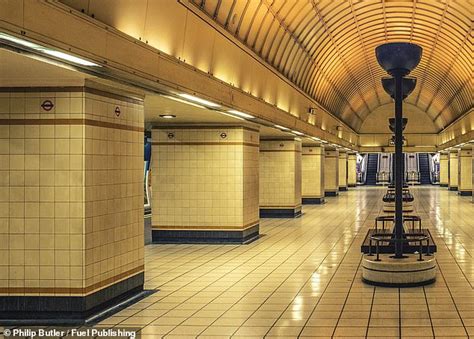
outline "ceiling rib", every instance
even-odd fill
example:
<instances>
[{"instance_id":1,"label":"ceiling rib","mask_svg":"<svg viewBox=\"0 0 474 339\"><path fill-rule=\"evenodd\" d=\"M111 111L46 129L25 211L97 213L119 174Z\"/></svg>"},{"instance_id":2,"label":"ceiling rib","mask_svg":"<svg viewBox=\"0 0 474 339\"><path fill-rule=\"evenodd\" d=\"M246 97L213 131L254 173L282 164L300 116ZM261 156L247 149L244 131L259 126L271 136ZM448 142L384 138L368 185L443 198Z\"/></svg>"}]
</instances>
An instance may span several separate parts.
<instances>
[{"instance_id":1,"label":"ceiling rib","mask_svg":"<svg viewBox=\"0 0 474 339\"><path fill-rule=\"evenodd\" d=\"M472 89L469 80L472 76L472 49L469 45L472 32L472 19L469 12L471 0L414 0L410 1L366 0L362 3L358 1L309 0L234 0L225 6L224 0L193 0L196 7L228 30L295 85L312 97L323 107L358 131L366 117L379 106L392 102L377 79L385 75L376 60L373 50L382 43L400 41L416 43L422 46L425 53L418 67L411 73L419 79L414 94L406 100L425 112L439 129L448 124L472 107Z\"/></svg>"}]
</instances>

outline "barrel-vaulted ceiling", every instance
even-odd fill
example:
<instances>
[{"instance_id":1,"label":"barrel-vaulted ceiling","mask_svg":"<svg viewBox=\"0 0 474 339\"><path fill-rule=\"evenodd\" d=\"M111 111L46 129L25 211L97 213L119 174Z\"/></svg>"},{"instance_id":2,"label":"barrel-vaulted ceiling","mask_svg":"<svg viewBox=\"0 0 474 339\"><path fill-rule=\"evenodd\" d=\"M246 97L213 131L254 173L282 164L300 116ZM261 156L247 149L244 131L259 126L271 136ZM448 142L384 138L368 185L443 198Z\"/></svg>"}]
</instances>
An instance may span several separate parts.
<instances>
[{"instance_id":1,"label":"barrel-vaulted ceiling","mask_svg":"<svg viewBox=\"0 0 474 339\"><path fill-rule=\"evenodd\" d=\"M377 63L374 52L375 47L386 42L401 41L416 43L423 47L423 56L419 65L412 73L418 80L417 87L406 101L415 105L427 114L439 130L473 107L473 71L472 0L461 1L449 0L404 0L400 1L376 0L191 0L193 4L242 42L292 82L312 97L329 111L357 130L372 111L391 100L381 87L380 78L386 74Z\"/></svg>"}]
</instances>

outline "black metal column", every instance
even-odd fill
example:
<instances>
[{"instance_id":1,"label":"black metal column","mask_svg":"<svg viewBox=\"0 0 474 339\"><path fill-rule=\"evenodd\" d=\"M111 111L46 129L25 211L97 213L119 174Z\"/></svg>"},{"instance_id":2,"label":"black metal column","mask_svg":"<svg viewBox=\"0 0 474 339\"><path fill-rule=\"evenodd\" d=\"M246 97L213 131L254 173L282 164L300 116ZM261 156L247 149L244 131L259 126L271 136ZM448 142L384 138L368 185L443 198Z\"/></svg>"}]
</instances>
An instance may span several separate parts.
<instances>
[{"instance_id":1,"label":"black metal column","mask_svg":"<svg viewBox=\"0 0 474 339\"><path fill-rule=\"evenodd\" d=\"M403 245L402 241L403 237L403 215L402 211L403 197L402 195L403 191L403 153L402 146L403 142L402 101L402 82L403 76L399 74L394 75L395 81L395 240L396 238L395 247L395 257L399 258L403 257Z\"/></svg>"}]
</instances>

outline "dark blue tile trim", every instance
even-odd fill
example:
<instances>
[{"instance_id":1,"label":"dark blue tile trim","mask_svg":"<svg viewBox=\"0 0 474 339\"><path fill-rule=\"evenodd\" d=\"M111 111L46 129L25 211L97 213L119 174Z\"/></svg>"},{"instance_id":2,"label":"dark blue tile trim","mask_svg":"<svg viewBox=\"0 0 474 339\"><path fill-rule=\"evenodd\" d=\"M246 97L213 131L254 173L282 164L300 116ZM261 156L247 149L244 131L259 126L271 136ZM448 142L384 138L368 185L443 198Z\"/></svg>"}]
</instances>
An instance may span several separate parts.
<instances>
[{"instance_id":1,"label":"dark blue tile trim","mask_svg":"<svg viewBox=\"0 0 474 339\"><path fill-rule=\"evenodd\" d=\"M339 191L346 191L349 189L345 186L343 187L339 187Z\"/></svg>"},{"instance_id":2,"label":"dark blue tile trim","mask_svg":"<svg viewBox=\"0 0 474 339\"><path fill-rule=\"evenodd\" d=\"M260 208L260 217L263 218L295 218L301 216L301 210L300 208L296 209L265 209Z\"/></svg>"},{"instance_id":3,"label":"dark blue tile trim","mask_svg":"<svg viewBox=\"0 0 474 339\"><path fill-rule=\"evenodd\" d=\"M470 191L458 191L458 195L463 196L472 196L472 190Z\"/></svg>"},{"instance_id":4,"label":"dark blue tile trim","mask_svg":"<svg viewBox=\"0 0 474 339\"><path fill-rule=\"evenodd\" d=\"M162 244L180 244L184 243L201 244L247 244L259 238L259 224L242 231L197 230L158 230L156 229L152 230L152 242Z\"/></svg>"},{"instance_id":5,"label":"dark blue tile trim","mask_svg":"<svg viewBox=\"0 0 474 339\"><path fill-rule=\"evenodd\" d=\"M326 197L334 197L338 195L339 193L335 191L326 191L325 194Z\"/></svg>"},{"instance_id":6,"label":"dark blue tile trim","mask_svg":"<svg viewBox=\"0 0 474 339\"><path fill-rule=\"evenodd\" d=\"M144 277L144 273L142 272L101 290L86 296L4 296L0 297L0 325L20 323L25 324L32 322L38 324L42 322L49 323L54 320L56 324L84 324L85 320L90 317L143 291Z\"/></svg>"},{"instance_id":7,"label":"dark blue tile trim","mask_svg":"<svg viewBox=\"0 0 474 339\"><path fill-rule=\"evenodd\" d=\"M318 198L304 198L303 196L302 201L302 203L305 204L324 204L325 202L325 201L324 197Z\"/></svg>"}]
</instances>

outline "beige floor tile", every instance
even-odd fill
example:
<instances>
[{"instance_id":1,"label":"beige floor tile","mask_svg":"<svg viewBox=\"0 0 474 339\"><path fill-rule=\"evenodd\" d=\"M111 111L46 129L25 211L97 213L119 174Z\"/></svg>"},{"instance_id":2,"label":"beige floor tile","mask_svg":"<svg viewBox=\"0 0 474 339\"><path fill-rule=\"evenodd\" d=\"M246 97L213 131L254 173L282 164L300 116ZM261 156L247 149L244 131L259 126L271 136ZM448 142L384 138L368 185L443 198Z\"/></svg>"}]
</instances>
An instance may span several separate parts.
<instances>
[{"instance_id":1,"label":"beige floor tile","mask_svg":"<svg viewBox=\"0 0 474 339\"><path fill-rule=\"evenodd\" d=\"M283 337L291 336L292 337L297 337L301 331L302 327L279 327L275 326L270 329L266 336Z\"/></svg>"},{"instance_id":2,"label":"beige floor tile","mask_svg":"<svg viewBox=\"0 0 474 339\"><path fill-rule=\"evenodd\" d=\"M371 318L369 324L369 326L374 327L395 327L399 326L400 320L397 318Z\"/></svg>"},{"instance_id":3,"label":"beige floor tile","mask_svg":"<svg viewBox=\"0 0 474 339\"><path fill-rule=\"evenodd\" d=\"M214 318L194 317L190 317L181 324L181 325L186 326L194 326L205 325L207 326L211 324L217 320L219 318Z\"/></svg>"},{"instance_id":4,"label":"beige floor tile","mask_svg":"<svg viewBox=\"0 0 474 339\"><path fill-rule=\"evenodd\" d=\"M433 337L433 331L431 327L402 327L401 330L402 337Z\"/></svg>"},{"instance_id":5,"label":"beige floor tile","mask_svg":"<svg viewBox=\"0 0 474 339\"><path fill-rule=\"evenodd\" d=\"M265 326L255 327L254 326L250 327L244 327L242 326L236 331L234 335L237 336L262 336L266 334L270 328L269 326Z\"/></svg>"},{"instance_id":6,"label":"beige floor tile","mask_svg":"<svg viewBox=\"0 0 474 339\"><path fill-rule=\"evenodd\" d=\"M176 327L174 325L166 326L153 325L149 325L141 329L140 333L143 334L152 335L150 334L163 335L167 333L168 333Z\"/></svg>"},{"instance_id":7,"label":"beige floor tile","mask_svg":"<svg viewBox=\"0 0 474 339\"><path fill-rule=\"evenodd\" d=\"M164 326L171 325L178 325L185 321L188 318L180 318L168 317L164 316L162 317L157 319L152 322L151 325L166 325Z\"/></svg>"},{"instance_id":8,"label":"beige floor tile","mask_svg":"<svg viewBox=\"0 0 474 339\"><path fill-rule=\"evenodd\" d=\"M337 326L342 327L362 327L366 328L367 327L369 322L369 318L365 319L342 318L341 318L338 323Z\"/></svg>"},{"instance_id":9,"label":"beige floor tile","mask_svg":"<svg viewBox=\"0 0 474 339\"><path fill-rule=\"evenodd\" d=\"M399 337L399 328L397 327L369 327L368 330L368 334L367 332L368 337Z\"/></svg>"},{"instance_id":10,"label":"beige floor tile","mask_svg":"<svg viewBox=\"0 0 474 339\"><path fill-rule=\"evenodd\" d=\"M464 327L442 327L434 326L433 328L436 337L441 336L449 336L454 337L461 336L465 336L467 335L466 331Z\"/></svg>"},{"instance_id":11,"label":"beige floor tile","mask_svg":"<svg viewBox=\"0 0 474 339\"><path fill-rule=\"evenodd\" d=\"M264 326L262 327L268 326L272 326L276 321L275 319L271 318L260 318L256 316L252 316L252 317L247 319L242 325L243 327L252 326L258 326L256 327Z\"/></svg>"},{"instance_id":12,"label":"beige floor tile","mask_svg":"<svg viewBox=\"0 0 474 339\"><path fill-rule=\"evenodd\" d=\"M206 326L179 326L175 328L168 334L170 335L195 336L196 336L202 332L206 329Z\"/></svg>"},{"instance_id":13,"label":"beige floor tile","mask_svg":"<svg viewBox=\"0 0 474 339\"><path fill-rule=\"evenodd\" d=\"M203 333L202 331L202 335L210 336L219 335L227 335L231 336L233 334L238 330L239 326L213 326L215 325L208 327Z\"/></svg>"},{"instance_id":14,"label":"beige floor tile","mask_svg":"<svg viewBox=\"0 0 474 339\"><path fill-rule=\"evenodd\" d=\"M331 337L333 334L334 330L334 326L324 327L320 326L316 327L306 326L308 327L304 327L301 333L301 337Z\"/></svg>"},{"instance_id":15,"label":"beige floor tile","mask_svg":"<svg viewBox=\"0 0 474 339\"><path fill-rule=\"evenodd\" d=\"M338 337L343 336L365 336L367 331L365 327L336 327L334 334L334 336Z\"/></svg>"},{"instance_id":16,"label":"beige floor tile","mask_svg":"<svg viewBox=\"0 0 474 339\"><path fill-rule=\"evenodd\" d=\"M119 324L119 326L127 326L131 325L144 326L148 325L156 319L156 317L131 317L126 319Z\"/></svg>"}]
</instances>

